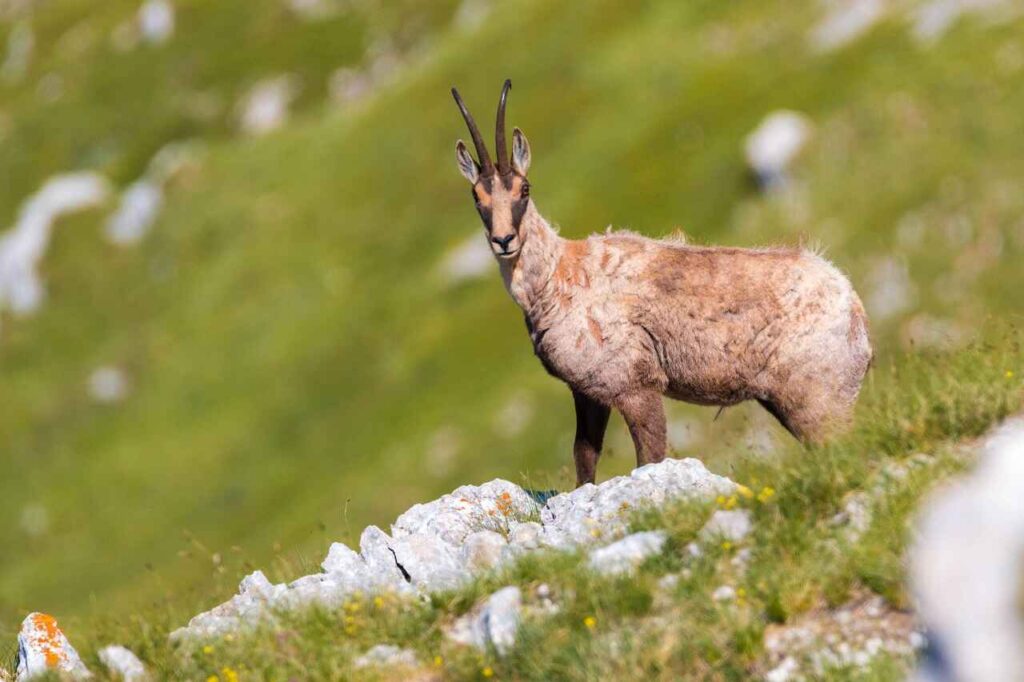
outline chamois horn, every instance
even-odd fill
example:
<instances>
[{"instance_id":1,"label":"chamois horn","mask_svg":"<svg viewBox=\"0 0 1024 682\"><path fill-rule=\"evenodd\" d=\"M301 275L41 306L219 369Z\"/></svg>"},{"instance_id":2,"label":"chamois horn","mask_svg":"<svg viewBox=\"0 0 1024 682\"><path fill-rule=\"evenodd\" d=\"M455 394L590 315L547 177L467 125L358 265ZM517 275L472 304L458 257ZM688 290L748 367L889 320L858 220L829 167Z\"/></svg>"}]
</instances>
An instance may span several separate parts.
<instances>
[{"instance_id":1,"label":"chamois horn","mask_svg":"<svg viewBox=\"0 0 1024 682\"><path fill-rule=\"evenodd\" d=\"M507 150L505 132L505 115L507 95L511 87L511 79L506 79L503 86L497 110L495 139L498 171L501 175L506 175L511 171L510 162Z\"/></svg>"},{"instance_id":2,"label":"chamois horn","mask_svg":"<svg viewBox=\"0 0 1024 682\"><path fill-rule=\"evenodd\" d=\"M451 92L456 102L466 123L473 141L481 167L481 176L490 176L494 174L495 169L487 150L484 142L472 116L465 105L456 88L452 87Z\"/></svg>"}]
</instances>

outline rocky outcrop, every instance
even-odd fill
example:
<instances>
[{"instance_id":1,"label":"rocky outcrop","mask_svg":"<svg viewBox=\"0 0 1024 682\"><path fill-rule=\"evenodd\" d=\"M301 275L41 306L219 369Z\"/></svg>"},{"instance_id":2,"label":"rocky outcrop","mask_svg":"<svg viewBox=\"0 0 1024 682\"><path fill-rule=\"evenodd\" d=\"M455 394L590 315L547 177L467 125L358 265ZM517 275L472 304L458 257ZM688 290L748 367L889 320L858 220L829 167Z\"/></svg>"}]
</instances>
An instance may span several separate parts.
<instances>
[{"instance_id":1,"label":"rocky outcrop","mask_svg":"<svg viewBox=\"0 0 1024 682\"><path fill-rule=\"evenodd\" d=\"M288 584L271 584L259 570L242 581L238 596L192 619L187 626L172 633L174 639L214 636L250 625L280 610L311 604L338 605L354 594L402 593L423 595L459 587L483 571L494 569L525 553L546 548L565 550L609 545L626 535L631 511L685 499L711 499L734 492L734 482L709 472L698 459L670 460L638 468L628 476L617 477L598 485L589 484L539 503L518 485L499 479L477 486L464 486L432 502L415 505L396 520L389 534L372 525L363 531L358 552L341 543L333 543L319 573L303 577ZM594 570L613 572L627 570L660 551L665 539L662 533L639 534L594 556Z\"/></svg>"}]
</instances>

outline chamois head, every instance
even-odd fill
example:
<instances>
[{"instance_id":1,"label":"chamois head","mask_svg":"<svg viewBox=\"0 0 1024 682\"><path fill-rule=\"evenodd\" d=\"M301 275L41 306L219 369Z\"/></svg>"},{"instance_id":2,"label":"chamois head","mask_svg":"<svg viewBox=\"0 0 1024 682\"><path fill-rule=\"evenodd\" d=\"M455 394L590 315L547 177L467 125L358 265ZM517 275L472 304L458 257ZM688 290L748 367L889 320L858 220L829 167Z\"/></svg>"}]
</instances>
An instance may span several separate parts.
<instances>
[{"instance_id":1,"label":"chamois head","mask_svg":"<svg viewBox=\"0 0 1024 682\"><path fill-rule=\"evenodd\" d=\"M452 93L467 125L480 162L475 161L462 140L458 140L456 147L457 162L461 174L471 183L474 201L484 224L492 251L498 258L512 259L520 252L523 239L519 228L530 202L530 186L526 176L530 163L530 150L528 141L520 129L514 127L511 160L507 153L504 121L507 96L512 81L506 79L501 94L497 111L495 146L497 157L497 168L492 162L478 128L456 89L452 87Z\"/></svg>"}]
</instances>

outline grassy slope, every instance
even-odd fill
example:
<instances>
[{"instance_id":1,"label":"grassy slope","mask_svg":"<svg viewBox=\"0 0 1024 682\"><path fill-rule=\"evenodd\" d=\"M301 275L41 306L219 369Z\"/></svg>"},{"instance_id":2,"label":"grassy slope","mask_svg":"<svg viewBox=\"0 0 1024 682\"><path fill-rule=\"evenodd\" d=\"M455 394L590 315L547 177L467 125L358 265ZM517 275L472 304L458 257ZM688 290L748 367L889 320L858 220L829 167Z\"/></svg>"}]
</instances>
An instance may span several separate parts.
<instances>
[{"instance_id":1,"label":"grassy slope","mask_svg":"<svg viewBox=\"0 0 1024 682\"><path fill-rule=\"evenodd\" d=\"M478 228L451 160L452 139L463 134L445 88L457 82L484 119L502 75L515 79L510 118L529 133L536 157L533 179L540 208L574 237L612 223L655 234L680 225L700 241L754 243L816 237L860 286L877 256L895 252L910 263L922 308L975 327L990 315L1014 310L1024 275L1013 263L1024 248L1018 187L1024 168L1018 111L1024 103L1008 51L1021 50L1021 29L962 24L936 49L918 48L896 24L884 24L858 44L830 56L805 51L803 38L816 13L778 12L762 3L558 3L524 2L500 9L475 32L451 29L434 13L410 29L394 16L372 30L431 36L432 42L375 97L340 114L321 109L323 79L332 66L354 60L368 41L370 18L301 26L261 6L233 46L199 18L207 4L187 5L171 46L123 56L109 54L101 37L85 58L52 56L69 90L58 105L39 105L28 85L10 90L11 131L2 142L0 216L12 217L17 202L51 171L96 165L125 182L165 140L196 134L211 142L200 168L177 181L157 229L138 250L120 252L99 240L97 215L65 221L46 263L48 307L30 320L4 320L0 346L4 399L0 438L10 473L1 483L0 539L15 550L0 555L0 605L8 630L28 608L66 614L127 613L143 602L166 599L179 616L227 595L248 563L266 567L276 555L280 574L295 573L328 543L461 483L500 476L566 486L571 415L564 390L542 375L496 277L449 291L430 274L444 250ZM741 140L766 111L782 106L801 109L819 124L819 136L800 169L804 201L764 200L750 194L739 155ZM306 76L301 120L282 133L254 142L232 136L227 111L211 122L192 123L174 99L182 89L215 90L229 105L245 83L283 69ZM89 403L83 385L93 366L108 362L124 363L136 383L131 400L113 409ZM712 426L703 450L717 471L730 470L747 410ZM536 415L527 432L513 440L494 435L492 414L518 391L531 401ZM51 42L86 15L84 3L52 3L36 24ZM439 427L455 428L462 445L446 473L424 454ZM52 530L43 538L27 539L16 524L21 508L40 501L51 511ZM927 224L920 246L901 246L893 228L911 210ZM87 21L106 27L127 15L128 3L110 3ZM884 368L893 356L897 325L876 325ZM937 280L951 271L971 273L958 298ZM950 242L954 216L973 225L966 244ZM628 469L630 452L619 447L601 474ZM735 39L731 52L714 51L723 30ZM1001 258L985 254L993 233L1001 238ZM220 22L240 14L225 4Z\"/></svg>"}]
</instances>

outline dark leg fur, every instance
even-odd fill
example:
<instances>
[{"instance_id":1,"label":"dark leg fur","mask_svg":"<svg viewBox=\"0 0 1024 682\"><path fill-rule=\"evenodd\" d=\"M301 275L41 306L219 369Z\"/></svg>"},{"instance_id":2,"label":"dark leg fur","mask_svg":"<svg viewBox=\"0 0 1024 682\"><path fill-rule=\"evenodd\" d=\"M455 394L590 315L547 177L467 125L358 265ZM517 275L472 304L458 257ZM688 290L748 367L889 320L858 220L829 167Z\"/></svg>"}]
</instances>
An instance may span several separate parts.
<instances>
[{"instance_id":1,"label":"dark leg fur","mask_svg":"<svg viewBox=\"0 0 1024 682\"><path fill-rule=\"evenodd\" d=\"M577 475L577 486L595 482L597 462L601 452L604 437L611 409L600 404L581 394L573 391L577 422L575 439L573 451Z\"/></svg>"}]
</instances>

